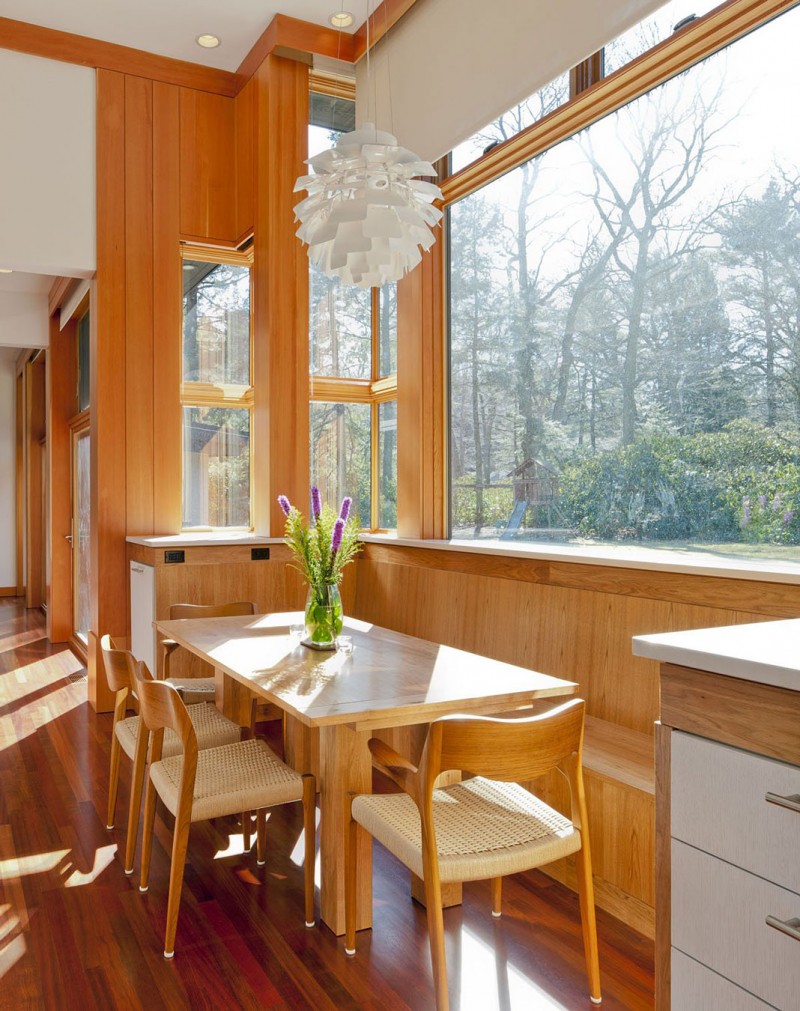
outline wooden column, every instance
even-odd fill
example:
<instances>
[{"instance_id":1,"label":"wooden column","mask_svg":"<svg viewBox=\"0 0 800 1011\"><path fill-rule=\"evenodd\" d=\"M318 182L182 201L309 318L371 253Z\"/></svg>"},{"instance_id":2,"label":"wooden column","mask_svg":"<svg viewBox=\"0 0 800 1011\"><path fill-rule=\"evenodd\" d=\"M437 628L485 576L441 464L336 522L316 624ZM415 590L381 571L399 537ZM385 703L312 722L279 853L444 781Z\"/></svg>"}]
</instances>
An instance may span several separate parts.
<instances>
[{"instance_id":1,"label":"wooden column","mask_svg":"<svg viewBox=\"0 0 800 1011\"><path fill-rule=\"evenodd\" d=\"M104 676L98 638L105 632L121 637L127 635L126 480L126 348L125 251L126 233L125 194L125 75L100 69L97 76L97 281L90 306L90 347L91 461L90 465L91 529L91 589L88 673L90 702L97 711L111 711L114 699Z\"/></svg>"},{"instance_id":2,"label":"wooden column","mask_svg":"<svg viewBox=\"0 0 800 1011\"><path fill-rule=\"evenodd\" d=\"M444 294L444 234L439 228L436 243L423 257L422 263L398 284L398 534L402 537L425 538L444 538L447 532L446 469L447 428L446 423L446 340Z\"/></svg>"},{"instance_id":3,"label":"wooden column","mask_svg":"<svg viewBox=\"0 0 800 1011\"><path fill-rule=\"evenodd\" d=\"M307 65L270 54L254 76L254 102L256 154L254 281L254 370L255 404L252 441L257 483L253 494L255 530L280 535L285 521L275 498L283 493L305 511L309 497L308 261L305 249L295 235L294 206L300 198L293 190L295 179L306 171L308 116L308 70Z\"/></svg>"},{"instance_id":4,"label":"wooden column","mask_svg":"<svg viewBox=\"0 0 800 1011\"><path fill-rule=\"evenodd\" d=\"M182 526L182 414L179 395L182 372L182 268L179 242L180 220L179 88L154 81L152 100L153 132L152 168L153 172L153 295L154 317L152 322L153 344L152 388L155 423L153 446L153 533L178 534Z\"/></svg>"},{"instance_id":5,"label":"wooden column","mask_svg":"<svg viewBox=\"0 0 800 1011\"><path fill-rule=\"evenodd\" d=\"M77 362L76 343L77 321L73 318L60 331L58 318L55 314L50 320L50 335L47 366L48 448L49 481L48 522L50 533L50 581L47 614L47 636L53 642L68 641L73 631L71 582L72 578L72 550L66 535L71 535L71 437L69 422L77 410Z\"/></svg>"}]
</instances>

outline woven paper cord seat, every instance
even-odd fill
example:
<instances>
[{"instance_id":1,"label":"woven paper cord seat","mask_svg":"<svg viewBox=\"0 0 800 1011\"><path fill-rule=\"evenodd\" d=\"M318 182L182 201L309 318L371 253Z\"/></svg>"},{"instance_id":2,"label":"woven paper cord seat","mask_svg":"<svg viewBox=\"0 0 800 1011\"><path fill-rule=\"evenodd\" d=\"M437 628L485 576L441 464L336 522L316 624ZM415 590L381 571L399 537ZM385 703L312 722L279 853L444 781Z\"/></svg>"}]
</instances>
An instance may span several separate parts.
<instances>
[{"instance_id":1,"label":"woven paper cord seat","mask_svg":"<svg viewBox=\"0 0 800 1011\"><path fill-rule=\"evenodd\" d=\"M164 680L178 690L187 706L204 701L214 702L216 689L214 677L201 677L195 678L169 677Z\"/></svg>"},{"instance_id":2,"label":"woven paper cord seat","mask_svg":"<svg viewBox=\"0 0 800 1011\"><path fill-rule=\"evenodd\" d=\"M191 822L219 817L242 811L269 807L303 799L303 777L281 762L263 741L256 739L199 752L191 813ZM150 774L153 784L165 805L172 814L176 814L184 756L177 755L152 764Z\"/></svg>"},{"instance_id":3,"label":"woven paper cord seat","mask_svg":"<svg viewBox=\"0 0 800 1011\"><path fill-rule=\"evenodd\" d=\"M580 834L570 821L517 784L496 782L478 777L461 784L434 791L433 803L440 876L443 882L477 880L507 875L570 855L581 847ZM352 816L418 877L423 876L420 812L407 794L362 795L353 800Z\"/></svg>"},{"instance_id":4,"label":"woven paper cord seat","mask_svg":"<svg viewBox=\"0 0 800 1011\"><path fill-rule=\"evenodd\" d=\"M187 707L197 736L198 749L216 748L239 742L241 737L241 727L226 718L213 704L202 703ZM133 759L140 722L140 718L136 716L121 720L116 724L115 731L123 750L128 757ZM180 740L173 730L166 730L164 735L163 754L168 758L181 752Z\"/></svg>"}]
</instances>

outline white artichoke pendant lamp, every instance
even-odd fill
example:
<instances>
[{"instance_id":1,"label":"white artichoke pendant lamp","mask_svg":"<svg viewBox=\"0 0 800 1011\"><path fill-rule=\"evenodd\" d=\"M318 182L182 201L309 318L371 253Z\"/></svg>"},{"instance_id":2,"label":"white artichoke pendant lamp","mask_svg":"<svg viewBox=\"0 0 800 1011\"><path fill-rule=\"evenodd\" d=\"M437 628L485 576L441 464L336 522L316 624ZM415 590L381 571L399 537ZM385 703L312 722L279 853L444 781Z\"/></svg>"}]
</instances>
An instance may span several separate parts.
<instances>
[{"instance_id":1,"label":"white artichoke pendant lamp","mask_svg":"<svg viewBox=\"0 0 800 1011\"><path fill-rule=\"evenodd\" d=\"M428 250L436 240L432 230L442 218L442 211L432 203L442 195L438 185L414 177L436 175L434 167L398 144L394 135L376 129L373 124L367 124L340 137L332 148L308 160L312 173L297 180L294 191L307 190L308 196L295 207L295 218L301 223L296 235L308 245L308 256L328 277L339 277L343 284L367 288L397 281L421 261L421 250Z\"/></svg>"}]
</instances>

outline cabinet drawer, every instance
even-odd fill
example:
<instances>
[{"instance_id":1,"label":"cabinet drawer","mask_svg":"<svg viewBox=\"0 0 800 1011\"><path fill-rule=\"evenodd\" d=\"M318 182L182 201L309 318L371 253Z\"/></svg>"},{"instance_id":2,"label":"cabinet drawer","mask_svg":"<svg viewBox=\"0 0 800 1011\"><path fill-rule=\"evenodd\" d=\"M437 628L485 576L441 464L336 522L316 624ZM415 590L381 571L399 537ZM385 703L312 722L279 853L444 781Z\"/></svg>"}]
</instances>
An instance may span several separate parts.
<instances>
[{"instance_id":1,"label":"cabinet drawer","mask_svg":"<svg viewBox=\"0 0 800 1011\"><path fill-rule=\"evenodd\" d=\"M770 1006L693 959L688 957L676 948L671 949L671 1011L761 1011L770 1011Z\"/></svg>"},{"instance_id":2,"label":"cabinet drawer","mask_svg":"<svg viewBox=\"0 0 800 1011\"><path fill-rule=\"evenodd\" d=\"M671 740L671 835L794 891L800 892L800 813L764 800L767 792L782 796L800 795L800 768L681 732L673 732Z\"/></svg>"},{"instance_id":3,"label":"cabinet drawer","mask_svg":"<svg viewBox=\"0 0 800 1011\"><path fill-rule=\"evenodd\" d=\"M800 942L765 924L767 914L785 921L800 916L800 896L674 839L672 843L672 945L721 975L783 1011L797 1008L800 991Z\"/></svg>"}]
</instances>

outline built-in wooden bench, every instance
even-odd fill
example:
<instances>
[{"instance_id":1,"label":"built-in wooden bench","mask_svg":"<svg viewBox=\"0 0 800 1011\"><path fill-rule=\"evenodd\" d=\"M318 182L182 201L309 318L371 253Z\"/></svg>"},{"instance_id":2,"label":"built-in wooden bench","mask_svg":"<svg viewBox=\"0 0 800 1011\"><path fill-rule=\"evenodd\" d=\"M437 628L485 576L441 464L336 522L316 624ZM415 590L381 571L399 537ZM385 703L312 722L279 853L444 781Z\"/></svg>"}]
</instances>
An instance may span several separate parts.
<instances>
[{"instance_id":1,"label":"built-in wooden bench","mask_svg":"<svg viewBox=\"0 0 800 1011\"><path fill-rule=\"evenodd\" d=\"M583 758L584 769L593 774L631 787L651 795L655 794L654 749L652 736L599 719L587 715L585 722Z\"/></svg>"}]
</instances>

